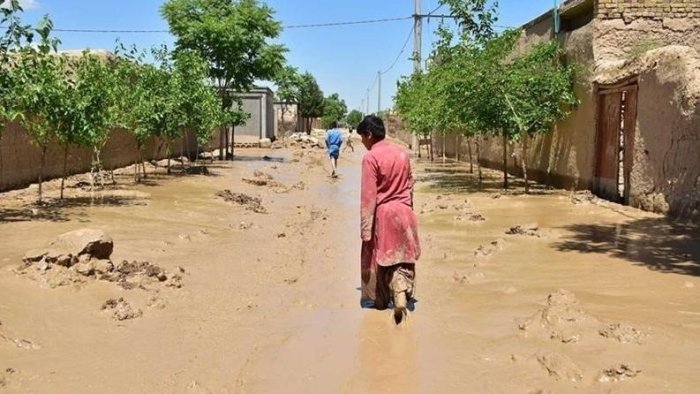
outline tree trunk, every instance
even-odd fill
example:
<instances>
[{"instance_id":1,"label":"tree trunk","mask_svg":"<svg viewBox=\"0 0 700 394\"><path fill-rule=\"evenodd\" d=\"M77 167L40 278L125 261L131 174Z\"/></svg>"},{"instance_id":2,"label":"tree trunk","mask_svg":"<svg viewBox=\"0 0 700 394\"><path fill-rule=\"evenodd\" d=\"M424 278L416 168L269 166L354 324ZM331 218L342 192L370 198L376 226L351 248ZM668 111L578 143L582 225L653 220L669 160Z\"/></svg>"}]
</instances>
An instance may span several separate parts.
<instances>
[{"instance_id":1,"label":"tree trunk","mask_svg":"<svg viewBox=\"0 0 700 394\"><path fill-rule=\"evenodd\" d=\"M60 199L63 200L64 196L64 188L66 176L67 164L68 149L68 145L67 143L64 147L64 154L63 169L61 182L60 193Z\"/></svg>"},{"instance_id":2,"label":"tree trunk","mask_svg":"<svg viewBox=\"0 0 700 394\"><path fill-rule=\"evenodd\" d=\"M137 153L134 165L134 182L136 183L140 183L139 170L138 168L139 166L141 154L141 147L139 142L137 141L136 145Z\"/></svg>"},{"instance_id":3,"label":"tree trunk","mask_svg":"<svg viewBox=\"0 0 700 394\"><path fill-rule=\"evenodd\" d=\"M433 135L434 134L430 133L430 137L429 139L430 143L429 148L430 158L431 164L434 160L433 149Z\"/></svg>"},{"instance_id":4,"label":"tree trunk","mask_svg":"<svg viewBox=\"0 0 700 394\"><path fill-rule=\"evenodd\" d=\"M235 140L235 125L232 125L231 132L231 137L232 141L231 146L231 155L233 161L234 152L235 146L234 148Z\"/></svg>"},{"instance_id":5,"label":"tree trunk","mask_svg":"<svg viewBox=\"0 0 700 394\"><path fill-rule=\"evenodd\" d=\"M472 174L474 173L473 168L473 160L472 147L471 138L467 138L467 146L468 150L469 162L470 166L469 173Z\"/></svg>"},{"instance_id":6,"label":"tree trunk","mask_svg":"<svg viewBox=\"0 0 700 394\"><path fill-rule=\"evenodd\" d=\"M480 153L480 141L478 137L475 142L476 148L476 159L477 163L478 179L479 187L481 187L483 179L482 171L480 163L480 158L481 160Z\"/></svg>"},{"instance_id":7,"label":"tree trunk","mask_svg":"<svg viewBox=\"0 0 700 394\"><path fill-rule=\"evenodd\" d=\"M48 147L49 146L45 145L41 147L41 154L40 169L38 181L39 182L38 189L38 201L40 205L42 202L42 196L43 198L42 191L43 175L45 164L45 160L46 152Z\"/></svg>"},{"instance_id":8,"label":"tree trunk","mask_svg":"<svg viewBox=\"0 0 700 394\"><path fill-rule=\"evenodd\" d=\"M460 143L461 141L460 134L456 134L455 137L455 152L456 162L459 163L460 159L460 153L461 147Z\"/></svg>"},{"instance_id":9,"label":"tree trunk","mask_svg":"<svg viewBox=\"0 0 700 394\"><path fill-rule=\"evenodd\" d=\"M503 143L503 174L504 178L503 186L504 190L508 190L508 183L507 160L507 155L508 139L506 130L505 129L502 131Z\"/></svg>"},{"instance_id":10,"label":"tree trunk","mask_svg":"<svg viewBox=\"0 0 700 394\"><path fill-rule=\"evenodd\" d=\"M2 130L0 130L0 188L2 188L3 182L3 171L2 152L2 145L1 141L2 137Z\"/></svg>"},{"instance_id":11,"label":"tree trunk","mask_svg":"<svg viewBox=\"0 0 700 394\"><path fill-rule=\"evenodd\" d=\"M442 136L442 161L444 165L446 161L446 135L443 131Z\"/></svg>"},{"instance_id":12,"label":"tree trunk","mask_svg":"<svg viewBox=\"0 0 700 394\"><path fill-rule=\"evenodd\" d=\"M219 160L224 160L224 137L226 125L221 125L219 129L220 134L219 139L220 139L219 154Z\"/></svg>"},{"instance_id":13,"label":"tree trunk","mask_svg":"<svg viewBox=\"0 0 700 394\"><path fill-rule=\"evenodd\" d=\"M527 169L527 141L528 137L527 133L523 133L522 146L522 156L521 161L523 173L525 184L525 193L528 194L529 192L529 185Z\"/></svg>"},{"instance_id":14,"label":"tree trunk","mask_svg":"<svg viewBox=\"0 0 700 394\"><path fill-rule=\"evenodd\" d=\"M224 127L225 137L224 154L225 160L228 160L229 146L230 141L229 134L229 130L228 125Z\"/></svg>"}]
</instances>

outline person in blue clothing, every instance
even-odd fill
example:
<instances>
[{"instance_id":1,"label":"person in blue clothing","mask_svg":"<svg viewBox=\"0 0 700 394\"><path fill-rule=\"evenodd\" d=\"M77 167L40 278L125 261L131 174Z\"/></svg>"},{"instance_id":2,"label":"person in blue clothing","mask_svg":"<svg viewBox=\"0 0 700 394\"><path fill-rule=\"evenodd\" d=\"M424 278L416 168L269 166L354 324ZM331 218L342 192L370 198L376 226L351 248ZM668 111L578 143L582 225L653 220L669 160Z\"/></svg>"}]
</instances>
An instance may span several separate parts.
<instances>
[{"instance_id":1,"label":"person in blue clothing","mask_svg":"<svg viewBox=\"0 0 700 394\"><path fill-rule=\"evenodd\" d=\"M327 149L331 163L332 168L332 172L331 176L336 178L337 163L340 151L340 147L342 146L343 140L342 132L338 129L338 125L336 121L330 123L330 128L327 132L325 141Z\"/></svg>"}]
</instances>

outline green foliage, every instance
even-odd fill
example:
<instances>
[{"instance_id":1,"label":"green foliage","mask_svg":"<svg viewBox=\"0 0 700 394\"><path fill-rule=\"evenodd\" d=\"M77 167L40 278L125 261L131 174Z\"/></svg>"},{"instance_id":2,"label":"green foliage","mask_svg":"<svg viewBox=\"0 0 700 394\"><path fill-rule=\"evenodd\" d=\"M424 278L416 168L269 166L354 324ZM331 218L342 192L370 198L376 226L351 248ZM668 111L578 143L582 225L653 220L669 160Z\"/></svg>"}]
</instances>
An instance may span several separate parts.
<instances>
[{"instance_id":1,"label":"green foliage","mask_svg":"<svg viewBox=\"0 0 700 394\"><path fill-rule=\"evenodd\" d=\"M300 116L306 118L315 118L323 116L324 104L324 96L314 76L308 72L306 72L300 76L300 85L298 103Z\"/></svg>"},{"instance_id":2,"label":"green foliage","mask_svg":"<svg viewBox=\"0 0 700 394\"><path fill-rule=\"evenodd\" d=\"M208 76L218 84L222 108L227 113L223 118L225 122L235 125L243 124L249 115L244 112L234 92L250 91L255 80L273 80L279 73L283 66L286 49L283 45L270 43L270 40L277 38L282 30L281 24L273 18L274 12L270 7L255 0L169 0L161 7L161 13L168 23L171 31L176 37L176 51L192 50L198 53L209 65Z\"/></svg>"},{"instance_id":3,"label":"green foliage","mask_svg":"<svg viewBox=\"0 0 700 394\"><path fill-rule=\"evenodd\" d=\"M299 99L301 88L301 76L296 68L290 66L286 66L280 69L279 73L275 76L274 80L278 88L276 93L278 100L284 103L296 103Z\"/></svg>"},{"instance_id":4,"label":"green foliage","mask_svg":"<svg viewBox=\"0 0 700 394\"><path fill-rule=\"evenodd\" d=\"M329 96L324 98L323 105L323 113L322 122L325 127L329 127L330 123L334 121L338 122L342 120L345 116L347 112L347 106L344 100L339 97L338 93L334 93Z\"/></svg>"},{"instance_id":5,"label":"green foliage","mask_svg":"<svg viewBox=\"0 0 700 394\"><path fill-rule=\"evenodd\" d=\"M357 110L352 110L347 116L346 120L349 127L356 129L357 127L364 117L363 113Z\"/></svg>"}]
</instances>

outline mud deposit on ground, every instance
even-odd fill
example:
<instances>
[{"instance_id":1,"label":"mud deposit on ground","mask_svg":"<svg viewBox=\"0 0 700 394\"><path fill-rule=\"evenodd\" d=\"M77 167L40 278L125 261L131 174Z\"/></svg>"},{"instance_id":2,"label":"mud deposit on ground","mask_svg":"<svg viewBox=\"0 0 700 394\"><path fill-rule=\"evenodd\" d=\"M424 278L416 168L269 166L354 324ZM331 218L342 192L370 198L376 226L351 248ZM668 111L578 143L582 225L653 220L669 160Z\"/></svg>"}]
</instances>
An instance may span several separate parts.
<instances>
[{"instance_id":1,"label":"mud deposit on ground","mask_svg":"<svg viewBox=\"0 0 700 394\"><path fill-rule=\"evenodd\" d=\"M0 392L103 393L198 393L417 392L424 393L509 392L524 393L615 392L697 392L700 360L700 230L653 215L598 201L588 195L533 187L534 195L523 195L521 181L514 180L515 190L500 191L500 173L486 171L481 190L466 165L417 163L415 203L423 252L417 271L416 302L411 306L406 324L396 328L391 312L359 308L359 174L362 149L341 156L338 179L331 179L325 150L318 148L321 134L279 142L274 150L236 149L236 161L205 163L207 176L171 174L148 164L149 176L143 185L132 185L133 167L116 172L117 185L106 185L91 195L83 177L71 177L65 203L54 203L58 192L53 183L46 188L50 206L33 206L34 188L3 194L0 209ZM89 229L87 242L56 242L65 234Z\"/></svg>"}]
</instances>

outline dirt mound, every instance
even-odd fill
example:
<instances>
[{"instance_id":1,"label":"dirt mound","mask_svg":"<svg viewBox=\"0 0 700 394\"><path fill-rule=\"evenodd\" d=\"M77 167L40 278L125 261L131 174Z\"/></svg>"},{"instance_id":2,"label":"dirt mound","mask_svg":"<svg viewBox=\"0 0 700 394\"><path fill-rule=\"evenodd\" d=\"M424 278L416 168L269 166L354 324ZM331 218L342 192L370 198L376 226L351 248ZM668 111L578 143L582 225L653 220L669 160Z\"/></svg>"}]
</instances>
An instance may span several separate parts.
<instances>
[{"instance_id":1,"label":"dirt mound","mask_svg":"<svg viewBox=\"0 0 700 394\"><path fill-rule=\"evenodd\" d=\"M459 221L478 222L482 222L486 220L481 214L477 213L470 212L466 212L459 215L455 216L455 221Z\"/></svg>"},{"instance_id":2,"label":"dirt mound","mask_svg":"<svg viewBox=\"0 0 700 394\"><path fill-rule=\"evenodd\" d=\"M137 318L142 316L143 314L142 310L138 309L134 309L127 301L122 298L117 299L109 299L105 301L101 308L104 311L110 312L114 320L120 321L132 319Z\"/></svg>"},{"instance_id":3,"label":"dirt mound","mask_svg":"<svg viewBox=\"0 0 700 394\"><path fill-rule=\"evenodd\" d=\"M600 382L616 382L630 379L635 377L643 371L623 363L618 366L606 369L602 371L599 375L597 379Z\"/></svg>"},{"instance_id":4,"label":"dirt mound","mask_svg":"<svg viewBox=\"0 0 700 394\"><path fill-rule=\"evenodd\" d=\"M574 294L566 290L561 289L549 295L545 307L539 310L534 316L519 323L519 329L523 332L543 336L564 343L577 343L585 336L589 339L602 338L613 340L623 344L631 343L640 344L644 343L648 335L640 330L628 324L622 323L601 323L594 317L583 311L579 306Z\"/></svg>"},{"instance_id":5,"label":"dirt mound","mask_svg":"<svg viewBox=\"0 0 700 394\"><path fill-rule=\"evenodd\" d=\"M628 324L620 323L612 323L599 330L599 334L603 337L617 341L621 343L632 343L641 344L645 341L647 334L636 328Z\"/></svg>"},{"instance_id":6,"label":"dirt mound","mask_svg":"<svg viewBox=\"0 0 700 394\"><path fill-rule=\"evenodd\" d=\"M538 362L549 374L549 375L557 380L565 380L573 382L580 382L583 378L582 372L580 369L570 358L565 355L552 352L548 353L543 353L536 356Z\"/></svg>"},{"instance_id":7,"label":"dirt mound","mask_svg":"<svg viewBox=\"0 0 700 394\"><path fill-rule=\"evenodd\" d=\"M111 256L113 249L113 240L101 230L87 229L81 229L62 234L45 248L26 252L23 261L27 263L44 261L49 264L54 264L69 267L77 263L80 258L86 255L92 258L101 259L107 259Z\"/></svg>"},{"instance_id":8,"label":"dirt mound","mask_svg":"<svg viewBox=\"0 0 700 394\"><path fill-rule=\"evenodd\" d=\"M585 204L598 203L604 201L596 196L589 190L580 190L582 191L577 191L571 194L570 199L573 204Z\"/></svg>"},{"instance_id":9,"label":"dirt mound","mask_svg":"<svg viewBox=\"0 0 700 394\"><path fill-rule=\"evenodd\" d=\"M477 284L485 282L485 275L481 272L473 272L465 274L463 273L455 272L453 275L453 279L456 283L463 284Z\"/></svg>"},{"instance_id":10,"label":"dirt mound","mask_svg":"<svg viewBox=\"0 0 700 394\"><path fill-rule=\"evenodd\" d=\"M556 292L548 295L545 307L539 310L534 316L519 323L519 328L522 332L538 334L546 336L551 339L560 341L564 343L573 343L578 342L584 332L588 332L595 331L599 324L596 319L583 311L579 306L574 294L566 290L560 289Z\"/></svg>"},{"instance_id":11,"label":"dirt mound","mask_svg":"<svg viewBox=\"0 0 700 394\"><path fill-rule=\"evenodd\" d=\"M486 257L497 251L503 250L505 245L505 240L500 238L491 242L487 245L480 245L474 252L474 257Z\"/></svg>"},{"instance_id":12,"label":"dirt mound","mask_svg":"<svg viewBox=\"0 0 700 394\"><path fill-rule=\"evenodd\" d=\"M226 189L222 191L215 194L222 198L226 201L235 203L246 207L246 210L250 210L259 213L267 213L266 208L262 204L262 199L258 197L253 197L243 193L237 193Z\"/></svg>"},{"instance_id":13,"label":"dirt mound","mask_svg":"<svg viewBox=\"0 0 700 394\"><path fill-rule=\"evenodd\" d=\"M111 254L113 247L113 243L110 237L100 231L87 231L79 230L61 235L44 250L26 252L22 265L14 271L20 275L27 275L33 279L41 281L51 288L74 285L78 287L90 280L103 280L117 283L125 289L142 288L152 283L163 282L167 285L178 288L182 286L181 279L177 274L171 276L161 267L146 261L130 261L124 260L116 265L108 258Z\"/></svg>"},{"instance_id":14,"label":"dirt mound","mask_svg":"<svg viewBox=\"0 0 700 394\"><path fill-rule=\"evenodd\" d=\"M41 348L41 347L30 340L22 338L18 338L12 335L5 333L4 328L2 322L0 322L0 343L4 342L21 349L33 350L37 350Z\"/></svg>"},{"instance_id":15,"label":"dirt mound","mask_svg":"<svg viewBox=\"0 0 700 394\"><path fill-rule=\"evenodd\" d=\"M537 223L533 223L529 224L523 224L525 225L518 224L509 228L509 229L505 231L505 234L510 235L520 235L539 238L543 237L543 235L540 231L540 229Z\"/></svg>"}]
</instances>

